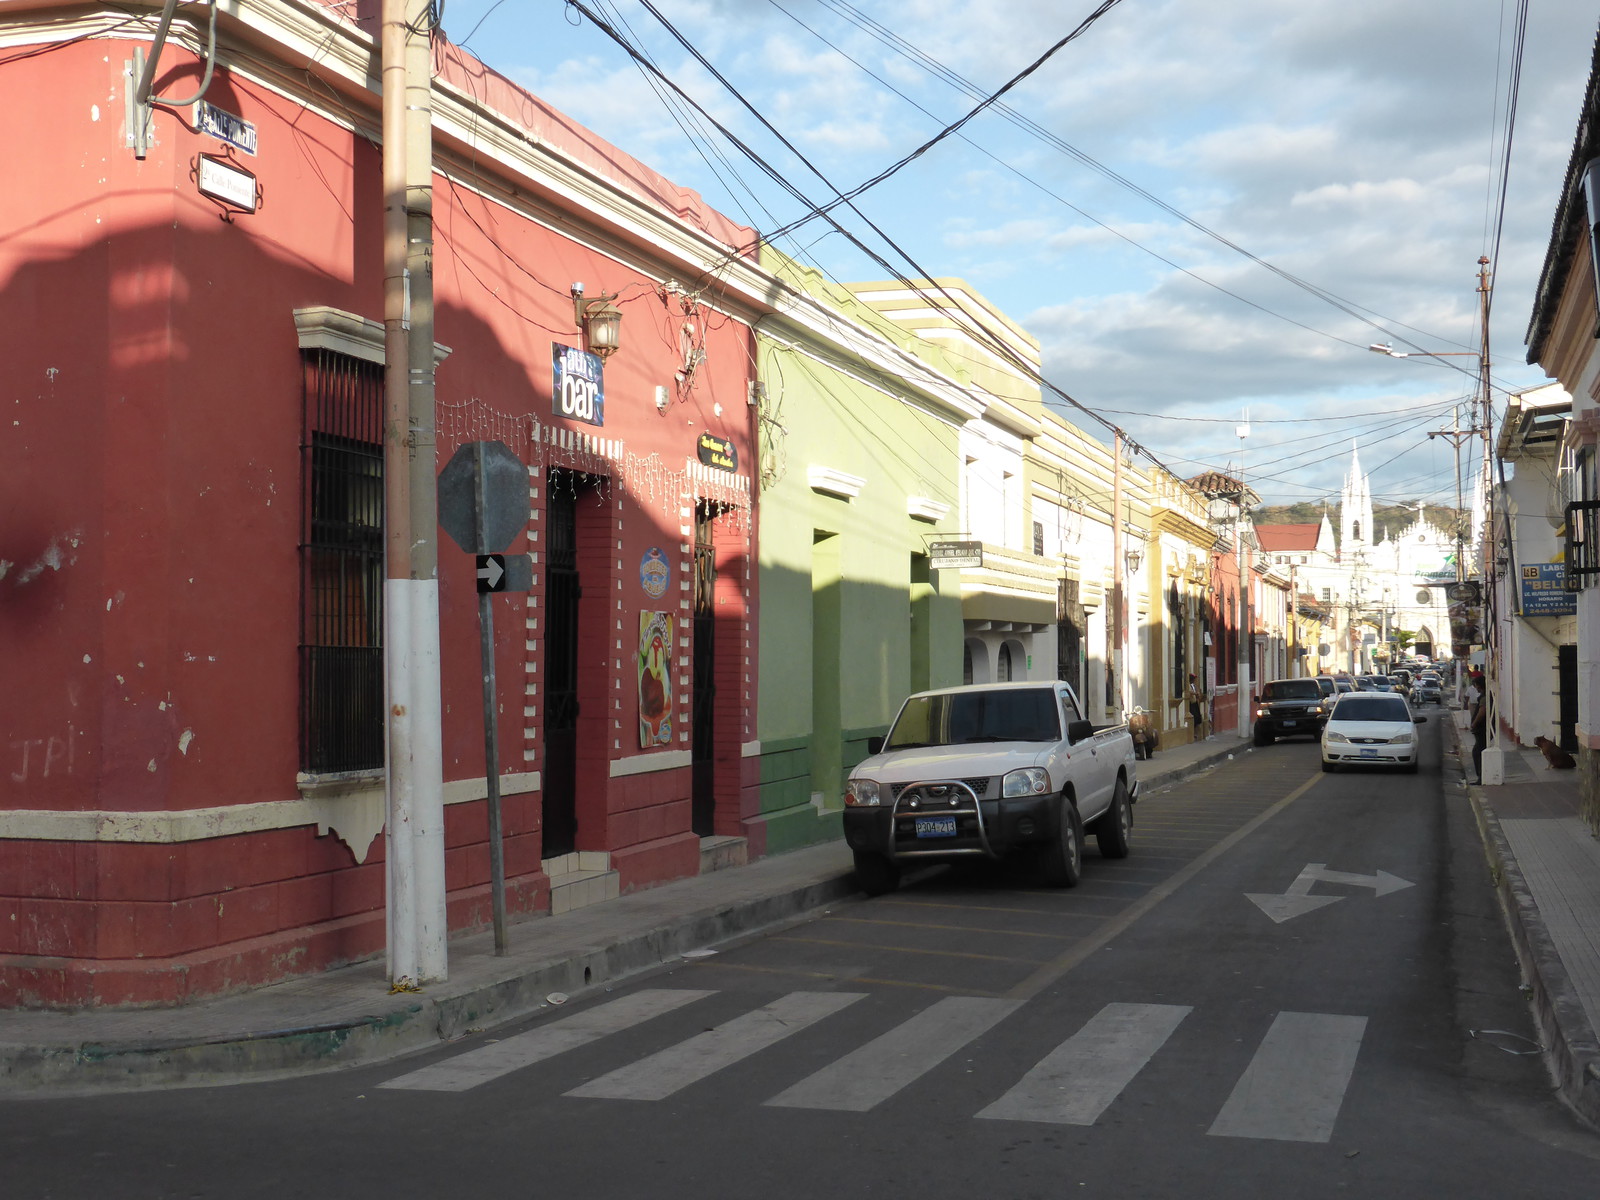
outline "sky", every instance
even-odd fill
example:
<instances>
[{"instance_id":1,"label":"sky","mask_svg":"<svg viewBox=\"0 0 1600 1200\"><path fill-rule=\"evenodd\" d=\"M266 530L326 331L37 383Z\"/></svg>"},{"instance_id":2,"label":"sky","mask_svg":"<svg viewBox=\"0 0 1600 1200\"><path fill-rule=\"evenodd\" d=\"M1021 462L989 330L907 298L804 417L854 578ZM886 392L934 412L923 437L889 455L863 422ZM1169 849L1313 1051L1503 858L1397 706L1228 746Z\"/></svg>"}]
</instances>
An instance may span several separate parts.
<instances>
[{"instance_id":1,"label":"sky","mask_svg":"<svg viewBox=\"0 0 1600 1200\"><path fill-rule=\"evenodd\" d=\"M1129 435L1175 474L1238 469L1269 505L1337 497L1356 444L1376 502L1455 502L1455 450L1427 432L1472 423L1479 327L1478 257L1492 257L1490 368L1495 396L1548 382L1526 359L1526 330L1587 83L1600 14L1591 0L1540 0L1528 8L1520 74L1514 74L1517 0L683 0L637 0L582 2L809 199L789 194L698 115L666 105L653 81L612 37L563 0L447 0L444 31L493 67L737 220L769 234L892 166L1003 87L1086 21L1087 25L988 108L833 215L902 276L960 277L1041 341L1046 379ZM773 242L839 281L885 279L890 272L817 217ZM1400 359L1369 351L1375 341L1443 356ZM1462 450L1469 487L1478 461L1475 441ZM1084 428L1108 437L1089 417L1068 414Z\"/></svg>"}]
</instances>

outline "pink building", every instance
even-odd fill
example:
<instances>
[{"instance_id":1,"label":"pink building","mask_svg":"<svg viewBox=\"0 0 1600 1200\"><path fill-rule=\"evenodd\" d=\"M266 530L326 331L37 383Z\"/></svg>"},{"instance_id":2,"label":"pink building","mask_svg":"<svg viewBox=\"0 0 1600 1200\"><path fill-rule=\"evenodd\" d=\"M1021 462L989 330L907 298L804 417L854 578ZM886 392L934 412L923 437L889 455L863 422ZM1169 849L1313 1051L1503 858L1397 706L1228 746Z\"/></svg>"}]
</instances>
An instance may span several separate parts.
<instances>
[{"instance_id":1,"label":"pink building","mask_svg":"<svg viewBox=\"0 0 1600 1200\"><path fill-rule=\"evenodd\" d=\"M383 278L377 30L364 5L258 4L219 12L215 62L201 105L156 107L142 157L126 113L136 51L150 52L159 3L66 12L44 3L7 8L0 96L47 119L15 123L0 216L8 429L0 444L0 627L6 760L0 772L0 1005L168 1004L373 955L384 949L385 877L382 663ZM499 748L511 910L551 912L700 871L703 846L736 856L762 853L753 742L752 310L730 299L756 237L443 42L432 64L437 471L463 441L499 439L528 467L532 520L510 549L534 555L532 592L496 598ZM452 931L487 920L489 857L474 560L441 538L439 572L446 889ZM155 92L185 98L202 87L206 8L185 8L160 56ZM575 280L622 310L621 349L603 362L584 353L570 288ZM557 368L584 379L564 412Z\"/></svg>"}]
</instances>

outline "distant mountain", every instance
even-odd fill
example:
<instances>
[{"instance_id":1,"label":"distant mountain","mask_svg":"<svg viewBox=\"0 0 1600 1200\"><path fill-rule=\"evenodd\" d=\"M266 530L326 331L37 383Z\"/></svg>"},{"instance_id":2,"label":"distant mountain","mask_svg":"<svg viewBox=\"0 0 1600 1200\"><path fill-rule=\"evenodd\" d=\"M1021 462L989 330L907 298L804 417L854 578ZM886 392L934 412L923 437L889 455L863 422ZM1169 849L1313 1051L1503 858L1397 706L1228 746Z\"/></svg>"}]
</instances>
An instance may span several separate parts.
<instances>
[{"instance_id":1,"label":"distant mountain","mask_svg":"<svg viewBox=\"0 0 1600 1200\"><path fill-rule=\"evenodd\" d=\"M1319 522L1325 511L1338 537L1339 515L1336 500L1329 499L1315 502L1299 502L1291 505L1263 506L1251 511L1256 524L1314 524ZM1414 522L1417 502L1413 500L1399 504L1374 506L1373 516L1378 541L1395 536ZM1430 523L1446 532L1450 532L1451 513L1458 511L1446 506L1429 505L1426 514ZM1467 515L1461 512L1460 519L1467 519Z\"/></svg>"}]
</instances>

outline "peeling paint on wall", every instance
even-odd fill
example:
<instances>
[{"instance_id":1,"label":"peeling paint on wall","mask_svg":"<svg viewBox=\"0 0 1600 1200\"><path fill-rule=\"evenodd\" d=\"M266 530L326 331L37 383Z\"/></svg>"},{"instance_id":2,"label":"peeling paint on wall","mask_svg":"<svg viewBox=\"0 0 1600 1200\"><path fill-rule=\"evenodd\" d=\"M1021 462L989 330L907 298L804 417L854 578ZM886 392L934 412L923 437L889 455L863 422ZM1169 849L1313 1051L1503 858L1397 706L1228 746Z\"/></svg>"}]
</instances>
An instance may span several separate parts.
<instances>
[{"instance_id":1,"label":"peeling paint on wall","mask_svg":"<svg viewBox=\"0 0 1600 1200\"><path fill-rule=\"evenodd\" d=\"M81 531L75 530L52 538L38 558L17 573L15 583L17 587L26 586L48 569L57 572L76 563L76 550L81 543ZM4 578L14 563L0 560L0 578Z\"/></svg>"}]
</instances>

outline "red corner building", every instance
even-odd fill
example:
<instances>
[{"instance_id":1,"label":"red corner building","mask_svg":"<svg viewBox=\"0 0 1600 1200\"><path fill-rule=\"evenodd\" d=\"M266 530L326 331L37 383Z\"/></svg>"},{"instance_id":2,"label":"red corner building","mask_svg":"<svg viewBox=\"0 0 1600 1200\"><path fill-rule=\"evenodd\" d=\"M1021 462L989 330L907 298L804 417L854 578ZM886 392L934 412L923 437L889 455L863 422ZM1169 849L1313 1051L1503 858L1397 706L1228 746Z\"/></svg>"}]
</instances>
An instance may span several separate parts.
<instances>
[{"instance_id":1,"label":"red corner building","mask_svg":"<svg viewBox=\"0 0 1600 1200\"><path fill-rule=\"evenodd\" d=\"M14 121L0 211L7 433L0 441L0 656L6 664L0 802L0 1005L172 1004L383 953L386 943L386 841L385 526L391 436L436 476L463 442L501 441L526 468L531 518L508 551L531 556L532 590L493 597L507 904L513 913L555 912L700 871L702 847L761 854L754 771L752 393L754 236L437 37L420 75L431 116L431 261L411 259L408 289L431 277L435 428L385 429L385 194L378 5L293 1L220 7L180 6L156 55L162 4L133 2L105 8L10 4L0 26L0 90ZM440 863L450 931L482 927L490 914L490 859L475 560L425 522L437 542L438 697L408 716L435 734L442 771ZM620 347L604 359L605 331L582 327L572 285L582 281L582 306L620 311ZM156 97L147 125L137 116L139 66L153 56Z\"/></svg>"}]
</instances>

